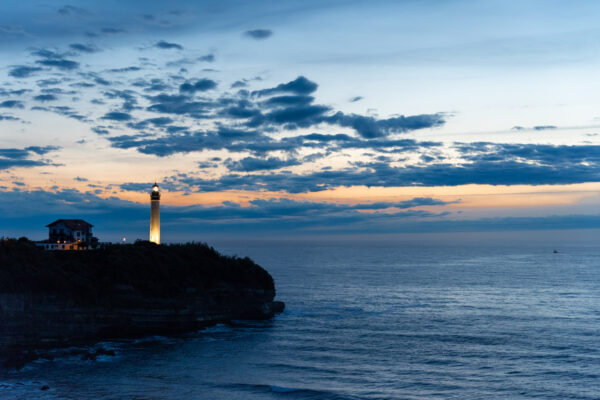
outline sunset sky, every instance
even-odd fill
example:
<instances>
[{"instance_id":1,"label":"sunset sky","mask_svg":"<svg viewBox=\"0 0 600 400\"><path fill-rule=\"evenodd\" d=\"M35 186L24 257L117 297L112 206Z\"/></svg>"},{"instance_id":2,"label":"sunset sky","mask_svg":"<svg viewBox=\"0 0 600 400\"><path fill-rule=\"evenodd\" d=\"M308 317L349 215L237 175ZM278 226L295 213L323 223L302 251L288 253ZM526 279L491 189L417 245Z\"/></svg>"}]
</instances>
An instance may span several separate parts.
<instances>
[{"instance_id":1,"label":"sunset sky","mask_svg":"<svg viewBox=\"0 0 600 400\"><path fill-rule=\"evenodd\" d=\"M204 240L225 235L266 237L548 230L595 230L600 228L600 78L599 1L309 1L144 1L69 1L4 1L0 21L0 236L44 237L46 224L58 218L83 218L93 224L100 240L148 238L149 192L155 180L162 189L162 240Z\"/></svg>"}]
</instances>

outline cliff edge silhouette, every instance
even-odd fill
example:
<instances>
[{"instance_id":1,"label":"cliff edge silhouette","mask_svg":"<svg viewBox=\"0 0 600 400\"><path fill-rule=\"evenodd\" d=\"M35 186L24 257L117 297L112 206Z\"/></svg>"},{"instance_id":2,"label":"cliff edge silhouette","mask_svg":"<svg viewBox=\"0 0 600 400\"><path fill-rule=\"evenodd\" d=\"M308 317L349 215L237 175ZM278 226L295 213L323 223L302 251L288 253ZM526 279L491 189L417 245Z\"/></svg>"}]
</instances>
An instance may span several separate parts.
<instances>
[{"instance_id":1,"label":"cliff edge silhouette","mask_svg":"<svg viewBox=\"0 0 600 400\"><path fill-rule=\"evenodd\" d=\"M0 241L0 361L10 365L15 364L14 359L26 355L35 359L35 351L42 348L66 346L115 338L126 338L153 335L171 335L197 330L219 323L248 319L256 320L272 318L275 313L283 310L284 303L273 301L276 293L273 279L267 271L248 258L224 256L205 244L193 243L160 246L149 242L121 245L112 245L99 250L85 251L46 251L36 247L34 243L23 238L18 240L8 239Z\"/></svg>"}]
</instances>

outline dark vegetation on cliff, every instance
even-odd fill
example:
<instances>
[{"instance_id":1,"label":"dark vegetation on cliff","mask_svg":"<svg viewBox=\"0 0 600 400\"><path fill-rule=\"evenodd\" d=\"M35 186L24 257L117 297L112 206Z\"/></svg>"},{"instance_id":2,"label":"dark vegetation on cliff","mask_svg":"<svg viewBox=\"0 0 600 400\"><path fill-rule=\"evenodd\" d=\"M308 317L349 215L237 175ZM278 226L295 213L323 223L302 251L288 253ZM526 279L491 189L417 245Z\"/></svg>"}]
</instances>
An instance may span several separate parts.
<instances>
[{"instance_id":1,"label":"dark vegetation on cliff","mask_svg":"<svg viewBox=\"0 0 600 400\"><path fill-rule=\"evenodd\" d=\"M100 305L110 302L116 290L131 290L147 298L175 298L192 292L205 292L215 289L263 290L275 294L274 282L269 273L248 258L229 257L220 254L207 244L193 243L170 245L158 245L148 242L123 245L112 245L100 250L86 251L46 251L35 246L33 242L23 239L5 239L0 241L0 293L31 293L48 294L83 304Z\"/></svg>"}]
</instances>

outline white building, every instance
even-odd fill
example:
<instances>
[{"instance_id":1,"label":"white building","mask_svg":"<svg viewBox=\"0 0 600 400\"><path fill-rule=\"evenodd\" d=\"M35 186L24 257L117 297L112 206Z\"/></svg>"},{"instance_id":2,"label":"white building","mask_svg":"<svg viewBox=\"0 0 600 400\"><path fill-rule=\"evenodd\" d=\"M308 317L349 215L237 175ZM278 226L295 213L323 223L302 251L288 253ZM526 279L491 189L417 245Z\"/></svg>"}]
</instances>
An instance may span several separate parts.
<instances>
[{"instance_id":1,"label":"white building","mask_svg":"<svg viewBox=\"0 0 600 400\"><path fill-rule=\"evenodd\" d=\"M98 239L93 236L92 231L92 225L85 221L80 219L59 219L46 226L49 228L49 239L35 243L36 245L42 247L47 250L85 250L95 248L98 243Z\"/></svg>"}]
</instances>

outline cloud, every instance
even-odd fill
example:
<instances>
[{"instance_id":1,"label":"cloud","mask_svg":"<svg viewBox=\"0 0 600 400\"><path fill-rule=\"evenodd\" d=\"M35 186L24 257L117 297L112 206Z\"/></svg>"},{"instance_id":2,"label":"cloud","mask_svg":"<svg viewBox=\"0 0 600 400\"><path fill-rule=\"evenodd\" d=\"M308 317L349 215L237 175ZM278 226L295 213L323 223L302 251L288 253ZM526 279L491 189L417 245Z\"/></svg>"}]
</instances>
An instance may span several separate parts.
<instances>
[{"instance_id":1,"label":"cloud","mask_svg":"<svg viewBox=\"0 0 600 400\"><path fill-rule=\"evenodd\" d=\"M28 158L34 155L45 155L46 153L60 149L59 147L53 146L47 146L43 147L37 146L30 146L22 149L16 148L0 148L0 170L10 169L16 167L28 167L43 166L56 165L47 160L33 160Z\"/></svg>"},{"instance_id":2,"label":"cloud","mask_svg":"<svg viewBox=\"0 0 600 400\"><path fill-rule=\"evenodd\" d=\"M64 58L65 54L62 54L51 50L45 49L40 49L32 52L31 54L42 58L35 61L38 64L49 67L55 67L61 70L67 71L72 70L79 68L79 63L68 59Z\"/></svg>"},{"instance_id":3,"label":"cloud","mask_svg":"<svg viewBox=\"0 0 600 400\"><path fill-rule=\"evenodd\" d=\"M135 122L131 122L126 125L133 129L139 130L146 129L153 126L156 127L162 127L171 124L173 121L173 119L166 117L156 117Z\"/></svg>"},{"instance_id":4,"label":"cloud","mask_svg":"<svg viewBox=\"0 0 600 400\"><path fill-rule=\"evenodd\" d=\"M156 138L152 138L145 134L139 135L125 135L107 138L113 147L125 149L135 148L140 152L144 154L152 154L162 157L171 155L177 153L186 153L208 149L217 150L227 148L237 151L243 151L247 145L266 137L254 131L234 129L222 127L214 131L206 132L195 132L191 133L186 130L180 131L179 129L174 132L164 136Z\"/></svg>"},{"instance_id":5,"label":"cloud","mask_svg":"<svg viewBox=\"0 0 600 400\"><path fill-rule=\"evenodd\" d=\"M43 94L68 95L73 95L77 94L77 91L69 90L65 90L61 88L56 87L50 88L46 87L44 87L40 90Z\"/></svg>"},{"instance_id":6,"label":"cloud","mask_svg":"<svg viewBox=\"0 0 600 400\"><path fill-rule=\"evenodd\" d=\"M144 122L150 123L154 125L160 126L167 125L173 122L174 121L170 118L166 117L156 117L158 118L153 118L145 120Z\"/></svg>"},{"instance_id":7,"label":"cloud","mask_svg":"<svg viewBox=\"0 0 600 400\"><path fill-rule=\"evenodd\" d=\"M463 158L470 161L500 162L511 161L540 165L557 168L563 167L567 168L581 165L596 166L600 166L600 145L555 145L533 144L502 144L486 142L474 142L472 143L459 143L455 144L456 148L463 154Z\"/></svg>"},{"instance_id":8,"label":"cloud","mask_svg":"<svg viewBox=\"0 0 600 400\"><path fill-rule=\"evenodd\" d=\"M2 196L5 201L0 207L0 211L3 212L21 204L18 214L14 214L17 222L24 223L28 217L37 216L36 221L40 230L40 236L47 234L47 230L43 228L49 222L57 218L85 218L98 228L106 230L106 225L130 224L137 218L141 220L145 208L135 203L122 200L113 197L106 199L99 198L96 194L89 192L84 193L74 189L64 189L53 191L38 190L26 191L2 191ZM115 218L107 224L107 218ZM7 217L3 222L9 222ZM99 227L96 221L101 222Z\"/></svg>"},{"instance_id":9,"label":"cloud","mask_svg":"<svg viewBox=\"0 0 600 400\"><path fill-rule=\"evenodd\" d=\"M350 102L357 102L363 99L363 97L361 96L357 96L352 98L351 97Z\"/></svg>"},{"instance_id":10,"label":"cloud","mask_svg":"<svg viewBox=\"0 0 600 400\"><path fill-rule=\"evenodd\" d=\"M30 155L30 151L26 150L27 149L7 148L0 148L0 157L6 158L9 159L22 159L27 157Z\"/></svg>"},{"instance_id":11,"label":"cloud","mask_svg":"<svg viewBox=\"0 0 600 400\"><path fill-rule=\"evenodd\" d=\"M519 131L524 130L537 130L535 131L550 130L556 129L559 127L552 125L542 125L534 126L529 128L516 125L518 126L514 126L510 129Z\"/></svg>"},{"instance_id":12,"label":"cloud","mask_svg":"<svg viewBox=\"0 0 600 400\"><path fill-rule=\"evenodd\" d=\"M268 113L264 116L267 121L278 124L289 124L287 128L308 127L317 124L323 120L323 115L331 110L329 107L317 105L301 105L297 106L292 106L275 110Z\"/></svg>"},{"instance_id":13,"label":"cloud","mask_svg":"<svg viewBox=\"0 0 600 400\"><path fill-rule=\"evenodd\" d=\"M190 101L190 97L186 95L176 95L158 94L160 95L147 97L148 99L154 103L147 107L148 111L171 114L176 114L181 115L186 114L195 118L205 118L215 105L211 102L207 101Z\"/></svg>"},{"instance_id":14,"label":"cloud","mask_svg":"<svg viewBox=\"0 0 600 400\"><path fill-rule=\"evenodd\" d=\"M137 94L135 91L127 89L123 90L114 89L103 92L104 96L109 99L123 100L121 107L122 110L127 111L131 111L137 108L138 101L137 100Z\"/></svg>"},{"instance_id":15,"label":"cloud","mask_svg":"<svg viewBox=\"0 0 600 400\"><path fill-rule=\"evenodd\" d=\"M244 33L245 36L256 40L263 40L269 38L273 34L272 30L266 29L255 29L253 30L249 30L245 32Z\"/></svg>"},{"instance_id":16,"label":"cloud","mask_svg":"<svg viewBox=\"0 0 600 400\"><path fill-rule=\"evenodd\" d=\"M47 146L30 146L25 148L25 150L32 152L39 155L44 155L50 152L56 151L61 149L61 147L49 145Z\"/></svg>"},{"instance_id":17,"label":"cloud","mask_svg":"<svg viewBox=\"0 0 600 400\"><path fill-rule=\"evenodd\" d=\"M254 107L251 103L244 101L240 101L240 102L222 110L220 115L226 116L230 118L241 118L239 119L253 118L262 119L262 115L259 109Z\"/></svg>"},{"instance_id":18,"label":"cloud","mask_svg":"<svg viewBox=\"0 0 600 400\"><path fill-rule=\"evenodd\" d=\"M262 104L269 106L304 106L309 104L314 101L314 97L310 96L302 95L288 95L284 96L278 96L272 97L267 100Z\"/></svg>"},{"instance_id":19,"label":"cloud","mask_svg":"<svg viewBox=\"0 0 600 400\"><path fill-rule=\"evenodd\" d=\"M31 92L31 90L29 89L15 89L9 90L2 88L0 88L0 96L21 96L27 93Z\"/></svg>"},{"instance_id":20,"label":"cloud","mask_svg":"<svg viewBox=\"0 0 600 400\"><path fill-rule=\"evenodd\" d=\"M146 134L140 135L125 135L109 138L113 147L126 149L135 148L140 152L146 154L153 154L162 157L177 153L185 153L210 149L215 150L227 149L231 152L250 152L263 157L271 151L280 151L294 153L303 148L316 148L334 152L346 149L368 149L393 152L398 155L402 152L414 151L439 147L442 143L426 141L418 142L412 139L371 139L367 140L343 134L332 135L314 134L283 138L278 140L265 135L255 130L228 129L221 127L214 131L197 131L192 133L185 129L172 130L168 127L168 134L161 137L152 137Z\"/></svg>"},{"instance_id":21,"label":"cloud","mask_svg":"<svg viewBox=\"0 0 600 400\"><path fill-rule=\"evenodd\" d=\"M0 102L0 108L10 108L23 109L24 107L23 103L22 101L14 100L5 100L7 101Z\"/></svg>"},{"instance_id":22,"label":"cloud","mask_svg":"<svg viewBox=\"0 0 600 400\"><path fill-rule=\"evenodd\" d=\"M163 80L158 78L153 78L148 81L143 79L137 79L131 84L136 87L141 87L144 91L148 92L161 91L165 91L171 89L171 85L167 83Z\"/></svg>"},{"instance_id":23,"label":"cloud","mask_svg":"<svg viewBox=\"0 0 600 400\"><path fill-rule=\"evenodd\" d=\"M85 17L91 15L91 12L85 9L78 7L70 5L66 5L62 7L56 11L61 15L66 16L70 16Z\"/></svg>"},{"instance_id":24,"label":"cloud","mask_svg":"<svg viewBox=\"0 0 600 400\"><path fill-rule=\"evenodd\" d=\"M74 178L75 181L82 182L88 182L88 179L86 178L80 177L78 176Z\"/></svg>"},{"instance_id":25,"label":"cloud","mask_svg":"<svg viewBox=\"0 0 600 400\"><path fill-rule=\"evenodd\" d=\"M109 34L113 34L126 33L126 30L119 28L102 28L101 31L102 33Z\"/></svg>"},{"instance_id":26,"label":"cloud","mask_svg":"<svg viewBox=\"0 0 600 400\"><path fill-rule=\"evenodd\" d=\"M227 93L219 94L214 98L195 98L196 94L216 89L218 85L216 81L206 78L195 80L187 80L179 84L179 94L173 94L174 85L157 78L150 81L140 78L132 82L134 86L144 88L144 91L157 91L159 94L143 96L150 103L145 109L149 112L186 116L211 123L214 127L239 124L249 129L262 129L266 132L314 127L323 124L352 128L362 137L372 139L415 130L440 126L444 124L447 116L443 113L401 116L382 119L370 116L342 113L326 105L314 104L315 99L311 94L318 88L317 84L300 75L294 80L272 87L251 92L240 90L233 94ZM124 102L120 111L128 113L133 110L138 109L136 93L130 90L114 90L103 93L109 98L122 98ZM171 76L171 82L184 80L182 76ZM141 130L142 125L129 125ZM247 82L239 80L237 86ZM230 120L245 120L238 123Z\"/></svg>"},{"instance_id":27,"label":"cloud","mask_svg":"<svg viewBox=\"0 0 600 400\"><path fill-rule=\"evenodd\" d=\"M292 220L301 225L318 225L330 223L335 219L339 222L352 223L383 218L397 217L406 218L431 216L435 214L419 210L412 210L408 212L389 211L384 213L378 211L395 208L404 210L412 208L403 202L347 204L341 204L322 202L299 201L283 198L272 198L267 200L261 199L251 200L249 207L242 207L238 204L231 202L225 202L221 207L183 207L177 211L193 218L204 218L208 220L276 220L286 225ZM429 199L436 203L435 205L444 205L448 203L433 199ZM406 202L419 206L419 200ZM366 213L358 212L366 210L377 211L374 213Z\"/></svg>"},{"instance_id":28,"label":"cloud","mask_svg":"<svg viewBox=\"0 0 600 400\"><path fill-rule=\"evenodd\" d=\"M33 98L34 100L43 102L50 101L54 101L58 99L55 95L51 94L40 94L42 95L38 95Z\"/></svg>"},{"instance_id":29,"label":"cloud","mask_svg":"<svg viewBox=\"0 0 600 400\"><path fill-rule=\"evenodd\" d=\"M19 159L15 160L11 159L0 158L0 170L3 170L18 167L22 167L26 168L40 166L54 165L55 164L50 164L42 160L33 160Z\"/></svg>"},{"instance_id":30,"label":"cloud","mask_svg":"<svg viewBox=\"0 0 600 400\"><path fill-rule=\"evenodd\" d=\"M97 48L91 45L86 45L78 43L74 43L69 45L70 48L76 51L84 53L95 53L99 51Z\"/></svg>"},{"instance_id":31,"label":"cloud","mask_svg":"<svg viewBox=\"0 0 600 400\"><path fill-rule=\"evenodd\" d=\"M460 164L438 163L419 165L393 166L386 162L377 162L355 163L356 167L337 170L322 170L305 174L283 173L226 174L214 179L207 179L188 176L176 180L193 191L247 190L254 191L285 191L291 193L314 192L336 188L360 185L370 187L443 186L452 186L472 184L507 185L543 185L570 184L600 181L600 146L557 146L535 145L500 145L495 147L486 147L473 153L468 149L462 148L465 160Z\"/></svg>"},{"instance_id":32,"label":"cloud","mask_svg":"<svg viewBox=\"0 0 600 400\"><path fill-rule=\"evenodd\" d=\"M266 200L251 200L248 206L242 206L233 202L224 202L218 206L161 206L161 217L169 222L168 226L179 230L192 227L196 231L200 223L221 229L264 229L265 223L272 230L272 224L278 225L277 231L282 230L300 231L307 227L342 227L359 226L364 228L378 221L388 223L395 221L420 219L446 215L412 208L424 204L436 206L442 206L448 203L434 199L414 199L403 202L347 204L320 202L297 201L283 198L274 198ZM8 215L14 215L22 224L24 218L34 216L45 218L38 223L41 230L52 218L72 216L89 220L98 232L134 226L144 233L147 222L147 205L114 198L101 198L91 192L81 192L74 189L64 189L55 191L33 190L6 191L2 192L3 201L0 205L0 214L4 219ZM151 184L147 183L128 183L121 185L121 189L147 192ZM18 215L7 211L18 210ZM365 214L364 210L372 210Z\"/></svg>"},{"instance_id":33,"label":"cloud","mask_svg":"<svg viewBox=\"0 0 600 400\"><path fill-rule=\"evenodd\" d=\"M165 65L168 67L179 67L181 68L188 65L193 65L197 64L198 60L196 59L192 59L185 57L174 61L168 61Z\"/></svg>"},{"instance_id":34,"label":"cloud","mask_svg":"<svg viewBox=\"0 0 600 400\"><path fill-rule=\"evenodd\" d=\"M114 112L109 112L105 114L102 118L103 119L117 121L128 121L132 119L131 114L122 112L112 111Z\"/></svg>"},{"instance_id":35,"label":"cloud","mask_svg":"<svg viewBox=\"0 0 600 400\"><path fill-rule=\"evenodd\" d=\"M39 106L30 107L32 111L44 111L51 112L73 119L83 122L88 122L89 120L85 116L78 113L70 107L66 106L47 106L43 107Z\"/></svg>"},{"instance_id":36,"label":"cloud","mask_svg":"<svg viewBox=\"0 0 600 400\"><path fill-rule=\"evenodd\" d=\"M239 80L231 84L230 88L239 88L246 87L249 85L246 82Z\"/></svg>"},{"instance_id":37,"label":"cloud","mask_svg":"<svg viewBox=\"0 0 600 400\"><path fill-rule=\"evenodd\" d=\"M264 170L273 170L296 165L300 165L301 161L292 158L286 160L274 157L264 158L247 157L237 161L229 161L225 163L229 170L234 171L244 171L246 172Z\"/></svg>"},{"instance_id":38,"label":"cloud","mask_svg":"<svg viewBox=\"0 0 600 400\"><path fill-rule=\"evenodd\" d=\"M36 63L46 66L51 67L55 67L59 69L66 70L71 70L75 69L79 67L79 63L71 60L63 59L44 59L40 60L37 60Z\"/></svg>"},{"instance_id":39,"label":"cloud","mask_svg":"<svg viewBox=\"0 0 600 400\"><path fill-rule=\"evenodd\" d=\"M440 126L445 123L445 115L442 113L394 117L386 119L377 119L373 117L364 116L353 114L345 114L342 112L337 112L336 114L324 119L325 122L355 129L360 136L367 138L374 138L386 136L393 133L403 133L409 131Z\"/></svg>"},{"instance_id":40,"label":"cloud","mask_svg":"<svg viewBox=\"0 0 600 400\"><path fill-rule=\"evenodd\" d=\"M128 182L120 185L119 186L122 190L129 191L144 192L148 192L150 187L152 187L153 183L153 182L140 183L138 182L136 183L132 182Z\"/></svg>"},{"instance_id":41,"label":"cloud","mask_svg":"<svg viewBox=\"0 0 600 400\"><path fill-rule=\"evenodd\" d=\"M38 72L42 70L43 69L39 67L35 67L20 65L16 66L12 66L10 71L9 72L9 76L11 76L17 78L24 78L29 77Z\"/></svg>"},{"instance_id":42,"label":"cloud","mask_svg":"<svg viewBox=\"0 0 600 400\"><path fill-rule=\"evenodd\" d=\"M308 202L274 198L266 200L252 200L248 207L229 201L217 206L161 206L161 218L169 223L163 227L163 236L172 240L194 239L219 232L227 233L228 237L236 233L247 237L248 233L259 234L315 235L326 234L429 232L473 232L545 229L565 229L600 228L600 215L552 215L541 217L486 218L466 220L446 219L447 212L436 213L412 208L405 208L402 203L364 203L352 205L317 202ZM46 224L57 218L84 218L93 224L96 233L102 241L118 240L125 235L129 238L146 238L148 219L147 205L114 198L101 198L95 193L66 189L54 191L30 190L1 191L0 222L5 234L16 235L25 233L32 238L44 238L47 234ZM139 184L140 190L147 191L148 184ZM408 201L419 205L419 200L413 199ZM434 203L440 200L431 199Z\"/></svg>"},{"instance_id":43,"label":"cloud","mask_svg":"<svg viewBox=\"0 0 600 400\"><path fill-rule=\"evenodd\" d=\"M26 30L22 27L21 26L9 25L0 25L0 32L2 32L13 35L25 35L27 34Z\"/></svg>"},{"instance_id":44,"label":"cloud","mask_svg":"<svg viewBox=\"0 0 600 400\"><path fill-rule=\"evenodd\" d=\"M600 215L571 215L518 218L488 218L467 220L447 219L448 212L442 208L451 203L430 197L416 198L402 201L350 204L291 200L284 198L256 199L244 205L226 201L216 206L179 206L165 205L161 207L161 218L169 223L163 227L163 234L167 237L178 234L193 238L200 232L257 233L261 232L295 234L365 233L424 232L453 232L546 229L550 225L553 229L600 228ZM147 205L119 199L115 197L101 198L97 193L66 189L51 191L21 190L1 191L0 221L5 233L26 228L31 236L42 238L47 234L44 225L56 218L83 218L94 224L96 232L103 241L120 238L124 235L145 238L148 220ZM146 192L153 182L140 183L128 183L121 185L121 189ZM419 207L440 207L440 212L426 211Z\"/></svg>"},{"instance_id":45,"label":"cloud","mask_svg":"<svg viewBox=\"0 0 600 400\"><path fill-rule=\"evenodd\" d=\"M161 49L174 49L183 50L183 46L180 45L176 43L172 43L162 40L158 42L152 46Z\"/></svg>"},{"instance_id":46,"label":"cloud","mask_svg":"<svg viewBox=\"0 0 600 400\"><path fill-rule=\"evenodd\" d=\"M215 56L212 54L208 54L203 56L198 57L198 59L196 60L203 62L209 62L211 63L215 61Z\"/></svg>"},{"instance_id":47,"label":"cloud","mask_svg":"<svg viewBox=\"0 0 600 400\"><path fill-rule=\"evenodd\" d=\"M139 71L142 69L140 67L134 66L129 66L131 67L126 67L118 68L108 69L108 72L117 73L130 72L134 72Z\"/></svg>"},{"instance_id":48,"label":"cloud","mask_svg":"<svg viewBox=\"0 0 600 400\"><path fill-rule=\"evenodd\" d=\"M40 155L43 155L52 151L60 150L60 147L54 146L30 146L22 149L8 148L0 149L0 157L8 158L13 159L20 159L29 157L32 153Z\"/></svg>"},{"instance_id":49,"label":"cloud","mask_svg":"<svg viewBox=\"0 0 600 400\"><path fill-rule=\"evenodd\" d=\"M110 131L101 126L97 126L91 128L92 131L100 135L106 135L110 134Z\"/></svg>"},{"instance_id":50,"label":"cloud","mask_svg":"<svg viewBox=\"0 0 600 400\"><path fill-rule=\"evenodd\" d=\"M259 96L271 95L281 93L293 93L299 95L307 95L312 93L317 90L318 86L316 83L309 80L303 76L298 76L295 80L282 84L280 84L276 87L252 92L252 95Z\"/></svg>"},{"instance_id":51,"label":"cloud","mask_svg":"<svg viewBox=\"0 0 600 400\"><path fill-rule=\"evenodd\" d=\"M200 92L214 89L217 87L217 83L213 80L204 78L205 79L200 79L193 83L191 82L186 82L180 85L179 92L193 94L196 92L200 91Z\"/></svg>"},{"instance_id":52,"label":"cloud","mask_svg":"<svg viewBox=\"0 0 600 400\"><path fill-rule=\"evenodd\" d=\"M221 205L209 207L199 206L161 206L161 217L170 223L163 228L163 235L168 236L174 232L185 233L203 231L256 232L265 231L294 232L298 233L312 229L320 229L324 227L336 229L365 228L384 222L410 221L441 214L409 209L396 211L365 213L351 206L314 202L301 202L282 199L252 201L248 207L231 202L225 202ZM94 191L83 192L73 189L65 189L53 191L35 190L30 191L22 190L2 191L3 202L0 206L0 221L5 233L15 230L26 230L29 237L42 238L48 233L44 226L55 218L83 218L95 225L95 231L102 241L120 238L125 236L146 238L147 216L147 205L113 198L100 198ZM148 184L138 184L137 189L147 191Z\"/></svg>"}]
</instances>

